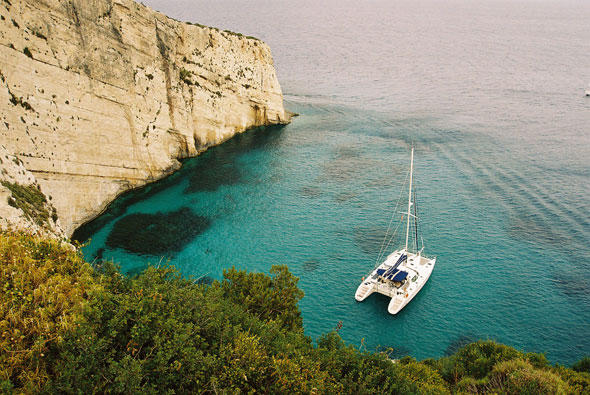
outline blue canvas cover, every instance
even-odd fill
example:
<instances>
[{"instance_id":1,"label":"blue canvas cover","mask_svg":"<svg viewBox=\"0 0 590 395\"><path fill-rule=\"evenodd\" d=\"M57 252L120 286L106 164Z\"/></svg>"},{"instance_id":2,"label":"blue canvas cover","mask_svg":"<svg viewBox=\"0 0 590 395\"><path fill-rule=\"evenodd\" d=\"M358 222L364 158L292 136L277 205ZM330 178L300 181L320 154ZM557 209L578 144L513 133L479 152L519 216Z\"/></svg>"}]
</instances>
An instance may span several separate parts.
<instances>
[{"instance_id":1,"label":"blue canvas cover","mask_svg":"<svg viewBox=\"0 0 590 395\"><path fill-rule=\"evenodd\" d=\"M393 277L393 281L398 282L400 282L407 278L408 273L404 271L400 271Z\"/></svg>"},{"instance_id":2,"label":"blue canvas cover","mask_svg":"<svg viewBox=\"0 0 590 395\"><path fill-rule=\"evenodd\" d=\"M387 271L384 276L386 276L390 274L393 274L399 265L407 259L407 255L406 254L402 254L399 258L397 262L389 269Z\"/></svg>"}]
</instances>

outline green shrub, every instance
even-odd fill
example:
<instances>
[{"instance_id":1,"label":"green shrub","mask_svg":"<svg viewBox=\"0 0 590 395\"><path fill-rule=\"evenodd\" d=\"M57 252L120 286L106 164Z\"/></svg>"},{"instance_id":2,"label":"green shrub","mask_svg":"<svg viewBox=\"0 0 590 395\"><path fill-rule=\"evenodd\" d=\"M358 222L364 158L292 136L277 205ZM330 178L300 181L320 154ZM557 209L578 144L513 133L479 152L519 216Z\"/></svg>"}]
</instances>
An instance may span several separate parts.
<instances>
[{"instance_id":1,"label":"green shrub","mask_svg":"<svg viewBox=\"0 0 590 395\"><path fill-rule=\"evenodd\" d=\"M180 79L184 82L189 85L193 85L193 81L191 80L192 72L189 71L184 68L182 68L179 73Z\"/></svg>"},{"instance_id":2,"label":"green shrub","mask_svg":"<svg viewBox=\"0 0 590 395\"><path fill-rule=\"evenodd\" d=\"M451 393L589 393L590 374L558 366L549 366L543 354L524 354L510 347L486 340L466 345L451 356L419 362L409 356L393 362L386 353L362 352L344 342L335 330L320 337L315 348L310 338L304 335L298 302L304 295L297 287L298 279L284 266L274 266L268 274L240 272L234 268L225 271L223 280L204 284L183 278L171 267L149 268L135 277L123 276L114 264L107 262L91 268L71 246L19 233L0 233L0 307L3 315L0 321L0 352L0 391L60 393L256 393L444 394Z\"/></svg>"},{"instance_id":3,"label":"green shrub","mask_svg":"<svg viewBox=\"0 0 590 395\"><path fill-rule=\"evenodd\" d=\"M298 278L292 275L286 266L273 266L270 271L272 277L259 273L248 273L237 270L233 267L223 272L225 280L222 285L225 296L237 303L241 304L252 314L264 320L275 321L287 330L298 331L303 331L301 314L297 304L304 294L297 286Z\"/></svg>"},{"instance_id":4,"label":"green shrub","mask_svg":"<svg viewBox=\"0 0 590 395\"><path fill-rule=\"evenodd\" d=\"M528 361L530 363L536 368L544 368L548 366L549 362L544 354L536 353L527 353L524 355L524 359Z\"/></svg>"},{"instance_id":5,"label":"green shrub","mask_svg":"<svg viewBox=\"0 0 590 395\"><path fill-rule=\"evenodd\" d=\"M484 378L494 365L499 362L514 359L522 356L522 354L513 348L488 340L469 344L460 349L453 355L441 358L438 362L433 364L445 380L453 385L457 384L463 377L468 376L478 379Z\"/></svg>"},{"instance_id":6,"label":"green shrub","mask_svg":"<svg viewBox=\"0 0 590 395\"><path fill-rule=\"evenodd\" d=\"M572 369L577 372L585 372L590 373L590 357L586 357L572 365Z\"/></svg>"},{"instance_id":7,"label":"green shrub","mask_svg":"<svg viewBox=\"0 0 590 395\"><path fill-rule=\"evenodd\" d=\"M228 289L238 290L238 285L215 282L211 286L200 285L184 279L172 268L149 268L142 274L132 279L121 276L110 264L105 264L98 272L104 291L95 294L89 305L83 324L74 330L60 349L61 358L56 361L54 378L47 388L48 392L159 392L163 389L172 389L177 392L194 392L205 389L209 391L245 392L265 388L286 388L300 379L284 377L287 366L289 372L300 372L299 377L310 375L301 385L306 386L313 382L321 385L326 375L313 370L313 361L301 357L301 351L310 352L312 348L310 340L301 333L286 332L284 318L290 316L281 310L291 304L275 305L274 320L266 322L248 311L253 305L245 306L226 295ZM274 305L273 292L285 291L290 274L281 272L274 279L274 291L266 295L270 299L254 298L262 306Z\"/></svg>"},{"instance_id":8,"label":"green shrub","mask_svg":"<svg viewBox=\"0 0 590 395\"><path fill-rule=\"evenodd\" d=\"M49 367L53 351L63 340L66 332L75 326L75 322L88 298L88 294L97 287L92 277L92 269L70 245L53 240L45 239L21 233L0 233L0 350L0 380L3 386L13 387L28 392L37 392L49 377Z\"/></svg>"},{"instance_id":9,"label":"green shrub","mask_svg":"<svg viewBox=\"0 0 590 395\"><path fill-rule=\"evenodd\" d=\"M208 385L208 373L219 363L215 357L208 355L207 348L213 346L203 338L222 326L220 320L207 315L209 306L203 306L204 290L183 280L171 269L157 270L151 267L145 273L133 280L121 276L117 271L107 267L102 270L100 280L105 290L94 295L87 310L83 324L70 333L69 339L60 347L60 358L56 361L55 374L48 388L50 392L105 392L110 391L122 393L155 392L157 388L174 388L182 392ZM226 340L232 338L226 333Z\"/></svg>"},{"instance_id":10,"label":"green shrub","mask_svg":"<svg viewBox=\"0 0 590 395\"><path fill-rule=\"evenodd\" d=\"M503 392L513 394L565 394L569 388L565 382L557 375L547 370L534 368L529 362L522 359L513 359L515 360L503 361L494 366L489 376L489 383L485 392Z\"/></svg>"},{"instance_id":11,"label":"green shrub","mask_svg":"<svg viewBox=\"0 0 590 395\"><path fill-rule=\"evenodd\" d=\"M554 373L560 376L563 380L567 382L570 388L571 393L580 394L590 394L590 373L584 372L580 372L558 365L557 365L551 369Z\"/></svg>"},{"instance_id":12,"label":"green shrub","mask_svg":"<svg viewBox=\"0 0 590 395\"><path fill-rule=\"evenodd\" d=\"M487 379L479 379L479 380L469 376L465 376L459 381L455 387L455 392L459 394L472 394L483 393L485 392L485 388L488 382Z\"/></svg>"}]
</instances>

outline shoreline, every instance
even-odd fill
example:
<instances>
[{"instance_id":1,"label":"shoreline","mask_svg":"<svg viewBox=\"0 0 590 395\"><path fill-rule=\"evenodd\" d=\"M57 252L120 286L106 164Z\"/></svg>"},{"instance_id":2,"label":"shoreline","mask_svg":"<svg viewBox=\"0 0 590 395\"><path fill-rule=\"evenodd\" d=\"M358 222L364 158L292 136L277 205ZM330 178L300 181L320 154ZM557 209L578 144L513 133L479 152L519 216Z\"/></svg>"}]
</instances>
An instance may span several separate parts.
<instances>
[{"instance_id":1,"label":"shoreline","mask_svg":"<svg viewBox=\"0 0 590 395\"><path fill-rule=\"evenodd\" d=\"M127 196L137 192L145 188L153 188L159 183L177 174L184 166L184 162L198 157L212 148L217 147L241 135L248 133L255 133L262 130L269 130L286 127L292 121L293 117L299 116L299 114L293 113L286 111L289 115L288 121L249 128L232 136L217 144L211 145L200 151L196 155L178 159L179 165L171 169L168 173L157 179L152 180L127 190L123 191L105 205L95 216L76 227L69 237L71 241L82 243L88 240L91 233L92 233L114 218L109 218L104 220L100 220L101 216L109 212L115 202L121 199L127 199ZM132 199L128 202L123 202L121 209L114 214L113 217L122 215L130 205L148 196L142 196L137 199ZM146 194L150 194L164 189L167 185L163 185L154 191L150 189Z\"/></svg>"}]
</instances>

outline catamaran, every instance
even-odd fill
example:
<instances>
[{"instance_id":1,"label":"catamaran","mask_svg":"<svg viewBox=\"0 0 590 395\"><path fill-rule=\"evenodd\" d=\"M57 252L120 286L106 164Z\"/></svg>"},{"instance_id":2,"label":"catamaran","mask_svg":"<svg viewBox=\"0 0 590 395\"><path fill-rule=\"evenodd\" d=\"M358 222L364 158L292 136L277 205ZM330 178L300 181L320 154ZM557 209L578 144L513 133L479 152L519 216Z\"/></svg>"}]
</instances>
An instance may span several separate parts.
<instances>
[{"instance_id":1,"label":"catamaran","mask_svg":"<svg viewBox=\"0 0 590 395\"><path fill-rule=\"evenodd\" d=\"M368 296L375 292L391 297L388 307L388 313L395 315L400 311L418 294L429 278L435 265L436 257L428 258L422 254L424 247L423 242L420 250L418 250L418 220L416 206L412 200L413 196L412 190L414 149L412 147L409 180L409 192L407 213L404 213L407 219L406 225L405 246L393 252L363 280L356 291L355 299L360 302L364 301ZM411 218L414 223L414 250L409 244ZM395 230L386 246L387 233L383 245L387 249L389 245L395 236ZM412 205L415 209L412 214Z\"/></svg>"}]
</instances>

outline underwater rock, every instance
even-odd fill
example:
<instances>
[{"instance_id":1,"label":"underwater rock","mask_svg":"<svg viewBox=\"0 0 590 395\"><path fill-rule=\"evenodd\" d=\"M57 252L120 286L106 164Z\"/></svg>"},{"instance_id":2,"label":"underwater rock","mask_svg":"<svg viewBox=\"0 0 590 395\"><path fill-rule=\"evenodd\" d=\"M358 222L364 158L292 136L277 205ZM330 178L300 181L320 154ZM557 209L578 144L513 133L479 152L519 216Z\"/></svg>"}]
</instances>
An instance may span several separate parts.
<instances>
[{"instance_id":1,"label":"underwater rock","mask_svg":"<svg viewBox=\"0 0 590 395\"><path fill-rule=\"evenodd\" d=\"M365 253L369 255L375 255L379 253L382 248L384 244L384 240L386 236L391 237L392 229L387 236L387 228L368 227L354 227L354 241L357 246Z\"/></svg>"},{"instance_id":2,"label":"underwater rock","mask_svg":"<svg viewBox=\"0 0 590 395\"><path fill-rule=\"evenodd\" d=\"M366 165L364 165L363 161L358 161L341 158L337 158L324 163L322 169L323 179L325 180L345 182L357 177L359 173L366 169Z\"/></svg>"},{"instance_id":3,"label":"underwater rock","mask_svg":"<svg viewBox=\"0 0 590 395\"><path fill-rule=\"evenodd\" d=\"M262 149L277 143L280 139L282 126L268 126L237 135L230 140L212 150L208 151L195 161L186 172L189 173L189 184L184 192L187 193L195 193L201 191L214 191L224 185L233 185L246 182L248 178L243 168L238 162L239 157L244 153L257 149Z\"/></svg>"},{"instance_id":4,"label":"underwater rock","mask_svg":"<svg viewBox=\"0 0 590 395\"><path fill-rule=\"evenodd\" d=\"M129 214L116 222L106 241L106 245L110 248L121 248L133 253L143 255L164 255L180 251L198 235L206 230L211 225L211 220L207 217L196 215L188 208L184 207L176 211L166 213L160 212L152 214L139 213Z\"/></svg>"},{"instance_id":5,"label":"underwater rock","mask_svg":"<svg viewBox=\"0 0 590 395\"><path fill-rule=\"evenodd\" d=\"M358 193L354 192L340 192L342 193L338 193L334 198L334 200L338 203L343 203L348 201L358 196Z\"/></svg>"},{"instance_id":6,"label":"underwater rock","mask_svg":"<svg viewBox=\"0 0 590 395\"><path fill-rule=\"evenodd\" d=\"M335 149L334 154L331 159L323 163L321 176L319 177L320 181L343 182L349 182L353 180L365 178L367 174L371 174L377 169L383 169L383 163L365 156L355 147L341 146Z\"/></svg>"},{"instance_id":7,"label":"underwater rock","mask_svg":"<svg viewBox=\"0 0 590 395\"><path fill-rule=\"evenodd\" d=\"M307 259L303 264L303 266L304 270L310 272L310 271L314 271L318 269L320 265L320 261L316 259Z\"/></svg>"},{"instance_id":8,"label":"underwater rock","mask_svg":"<svg viewBox=\"0 0 590 395\"><path fill-rule=\"evenodd\" d=\"M551 244L558 247L562 247L570 241L567 236L558 233L559 231L559 226L549 221L549 219L542 218L532 213L523 213L517 217L516 215L512 215L507 225L507 230L511 237L517 238L523 240L532 240L538 242L542 242L545 244Z\"/></svg>"},{"instance_id":9,"label":"underwater rock","mask_svg":"<svg viewBox=\"0 0 590 395\"><path fill-rule=\"evenodd\" d=\"M72 240L82 243L86 242L95 233L115 219L124 215L129 207L139 202L144 201L166 189L170 188L183 180L183 168L180 171L151 184L148 184L140 188L130 190L125 192L110 204L104 213L88 222L85 223L74 231L71 237Z\"/></svg>"},{"instance_id":10,"label":"underwater rock","mask_svg":"<svg viewBox=\"0 0 590 395\"><path fill-rule=\"evenodd\" d=\"M581 301L587 301L590 296L590 289L588 286L589 281L588 274L581 271L576 270L578 273L555 272L551 279L555 286L559 288L563 293L569 297L577 299Z\"/></svg>"},{"instance_id":11,"label":"underwater rock","mask_svg":"<svg viewBox=\"0 0 590 395\"><path fill-rule=\"evenodd\" d=\"M322 195L322 190L317 186L306 186L301 188L300 188L298 192L300 196L308 198L316 198Z\"/></svg>"},{"instance_id":12,"label":"underwater rock","mask_svg":"<svg viewBox=\"0 0 590 395\"><path fill-rule=\"evenodd\" d=\"M96 253L95 255L95 259L98 261L102 261L105 250L104 248L99 248Z\"/></svg>"}]
</instances>

